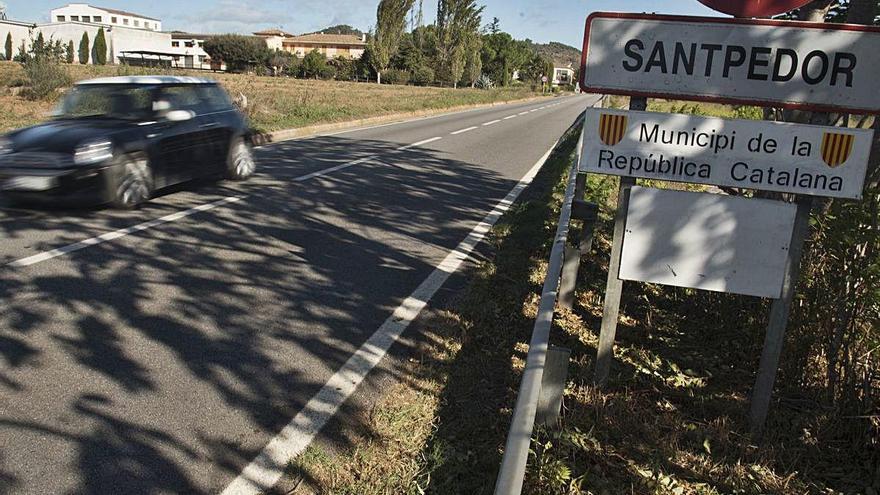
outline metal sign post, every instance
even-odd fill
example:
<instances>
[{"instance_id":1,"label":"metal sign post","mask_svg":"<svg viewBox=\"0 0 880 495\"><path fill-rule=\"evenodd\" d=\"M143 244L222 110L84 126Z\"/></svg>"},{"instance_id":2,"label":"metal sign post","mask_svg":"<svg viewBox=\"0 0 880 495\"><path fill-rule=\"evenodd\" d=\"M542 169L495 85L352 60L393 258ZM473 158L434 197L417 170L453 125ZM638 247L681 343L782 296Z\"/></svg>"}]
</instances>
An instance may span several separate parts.
<instances>
[{"instance_id":1,"label":"metal sign post","mask_svg":"<svg viewBox=\"0 0 880 495\"><path fill-rule=\"evenodd\" d=\"M600 387L608 381L624 279L774 298L750 411L751 430L758 435L766 420L809 225L813 196L860 200L874 132L856 129L761 121L725 120L682 115L644 113L647 96L824 111L880 113L880 92L876 92L873 68L880 66L880 30L873 27L748 19L699 18L637 14L594 13L586 23L581 87L584 91L631 96L630 111L587 111L580 171L620 176L620 186L594 379ZM709 198L709 193L675 193L633 188L637 178L674 181L796 194L796 209L788 203L763 200ZM751 236L751 250L766 249L760 260L751 260L742 239L729 237L733 234ZM751 210L762 209L762 221L743 228ZM687 255L696 240L714 252ZM800 0L776 0L760 7L774 9ZM727 2L728 8L752 8L756 3ZM700 209L702 204L717 206L717 214ZM631 211L633 225L626 225Z\"/></svg>"}]
</instances>

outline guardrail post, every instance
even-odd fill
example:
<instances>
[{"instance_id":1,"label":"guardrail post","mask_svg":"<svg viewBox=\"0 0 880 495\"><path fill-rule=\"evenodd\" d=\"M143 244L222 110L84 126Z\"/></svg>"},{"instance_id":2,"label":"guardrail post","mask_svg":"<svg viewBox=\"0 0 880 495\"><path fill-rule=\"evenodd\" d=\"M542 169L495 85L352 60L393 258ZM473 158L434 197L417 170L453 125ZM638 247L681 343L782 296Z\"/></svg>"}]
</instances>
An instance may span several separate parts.
<instances>
[{"instance_id":1,"label":"guardrail post","mask_svg":"<svg viewBox=\"0 0 880 495\"><path fill-rule=\"evenodd\" d=\"M559 306L570 310L574 307L575 291L581 258L590 253L595 225L598 215L598 205L578 198L576 194L572 207L572 219L581 220L581 228L575 246L567 245L565 249L563 271L560 285ZM586 177L582 173L579 177Z\"/></svg>"},{"instance_id":2,"label":"guardrail post","mask_svg":"<svg viewBox=\"0 0 880 495\"><path fill-rule=\"evenodd\" d=\"M544 372L536 412L536 423L548 428L556 426L559 420L568 372L571 350L551 345L548 349L546 359Z\"/></svg>"}]
</instances>

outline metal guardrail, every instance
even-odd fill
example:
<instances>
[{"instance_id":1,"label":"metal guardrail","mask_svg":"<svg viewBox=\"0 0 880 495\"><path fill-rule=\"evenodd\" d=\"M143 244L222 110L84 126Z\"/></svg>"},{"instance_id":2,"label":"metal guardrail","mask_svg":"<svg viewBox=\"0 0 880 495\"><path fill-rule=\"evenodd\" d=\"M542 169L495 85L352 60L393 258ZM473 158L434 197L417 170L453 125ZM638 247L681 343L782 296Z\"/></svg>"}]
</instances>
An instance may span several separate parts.
<instances>
[{"instance_id":1,"label":"metal guardrail","mask_svg":"<svg viewBox=\"0 0 880 495\"><path fill-rule=\"evenodd\" d=\"M571 168L563 201L555 238L552 249L537 316L532 335L526 364L521 383L500 469L495 488L495 495L517 495L521 493L538 406L548 356L550 333L556 304L559 292L565 253L572 219L572 210L576 189L582 194L583 190L577 186L577 158ZM577 148L579 158L583 134Z\"/></svg>"}]
</instances>

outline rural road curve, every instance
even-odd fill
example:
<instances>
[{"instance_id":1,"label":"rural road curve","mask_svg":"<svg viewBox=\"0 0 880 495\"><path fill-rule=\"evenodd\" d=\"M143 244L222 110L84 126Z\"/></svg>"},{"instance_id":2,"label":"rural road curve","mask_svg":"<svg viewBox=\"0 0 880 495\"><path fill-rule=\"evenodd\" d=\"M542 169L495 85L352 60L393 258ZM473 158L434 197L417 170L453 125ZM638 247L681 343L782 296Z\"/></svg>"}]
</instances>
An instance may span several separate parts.
<instances>
[{"instance_id":1,"label":"rural road curve","mask_svg":"<svg viewBox=\"0 0 880 495\"><path fill-rule=\"evenodd\" d=\"M269 145L257 150L259 174L247 183L196 183L161 196L138 211L17 209L0 204L0 495L36 494L218 493L224 490L309 403L390 317L534 166L595 96L579 96L513 104Z\"/></svg>"}]
</instances>

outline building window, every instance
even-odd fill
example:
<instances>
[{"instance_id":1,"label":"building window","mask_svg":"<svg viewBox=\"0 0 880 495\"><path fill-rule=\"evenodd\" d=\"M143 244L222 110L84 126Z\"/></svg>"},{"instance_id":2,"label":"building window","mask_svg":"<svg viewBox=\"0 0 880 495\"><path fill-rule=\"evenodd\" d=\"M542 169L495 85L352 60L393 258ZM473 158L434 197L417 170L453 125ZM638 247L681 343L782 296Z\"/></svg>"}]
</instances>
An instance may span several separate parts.
<instances>
[{"instance_id":1,"label":"building window","mask_svg":"<svg viewBox=\"0 0 880 495\"><path fill-rule=\"evenodd\" d=\"M97 23L101 23L102 21L102 16L94 16L93 19L94 22Z\"/></svg>"},{"instance_id":2,"label":"building window","mask_svg":"<svg viewBox=\"0 0 880 495\"><path fill-rule=\"evenodd\" d=\"M129 25L129 19L125 18L123 20L123 24L125 25Z\"/></svg>"},{"instance_id":3,"label":"building window","mask_svg":"<svg viewBox=\"0 0 880 495\"><path fill-rule=\"evenodd\" d=\"M79 22L79 16L77 16L71 15L70 17L71 21L74 21Z\"/></svg>"},{"instance_id":4,"label":"building window","mask_svg":"<svg viewBox=\"0 0 880 495\"><path fill-rule=\"evenodd\" d=\"M134 20L134 26L136 27L140 27L140 21L138 20Z\"/></svg>"},{"instance_id":5,"label":"building window","mask_svg":"<svg viewBox=\"0 0 880 495\"><path fill-rule=\"evenodd\" d=\"M117 17L111 17L111 23L116 24L117 24Z\"/></svg>"},{"instance_id":6,"label":"building window","mask_svg":"<svg viewBox=\"0 0 880 495\"><path fill-rule=\"evenodd\" d=\"M150 24L149 22L145 22L144 25L145 28L148 29L150 28Z\"/></svg>"},{"instance_id":7,"label":"building window","mask_svg":"<svg viewBox=\"0 0 880 495\"><path fill-rule=\"evenodd\" d=\"M89 23L91 22L91 17L89 16L81 16L82 22Z\"/></svg>"},{"instance_id":8,"label":"building window","mask_svg":"<svg viewBox=\"0 0 880 495\"><path fill-rule=\"evenodd\" d=\"M194 47L194 42L190 41L186 41L188 42L185 42L185 47L191 48Z\"/></svg>"},{"instance_id":9,"label":"building window","mask_svg":"<svg viewBox=\"0 0 880 495\"><path fill-rule=\"evenodd\" d=\"M207 57L204 55L199 55L198 58L200 63L204 63Z\"/></svg>"},{"instance_id":10,"label":"building window","mask_svg":"<svg viewBox=\"0 0 880 495\"><path fill-rule=\"evenodd\" d=\"M57 22L65 22L65 16L61 15L57 16Z\"/></svg>"},{"instance_id":11,"label":"building window","mask_svg":"<svg viewBox=\"0 0 880 495\"><path fill-rule=\"evenodd\" d=\"M174 47L179 47L179 41L172 41L171 46Z\"/></svg>"}]
</instances>

